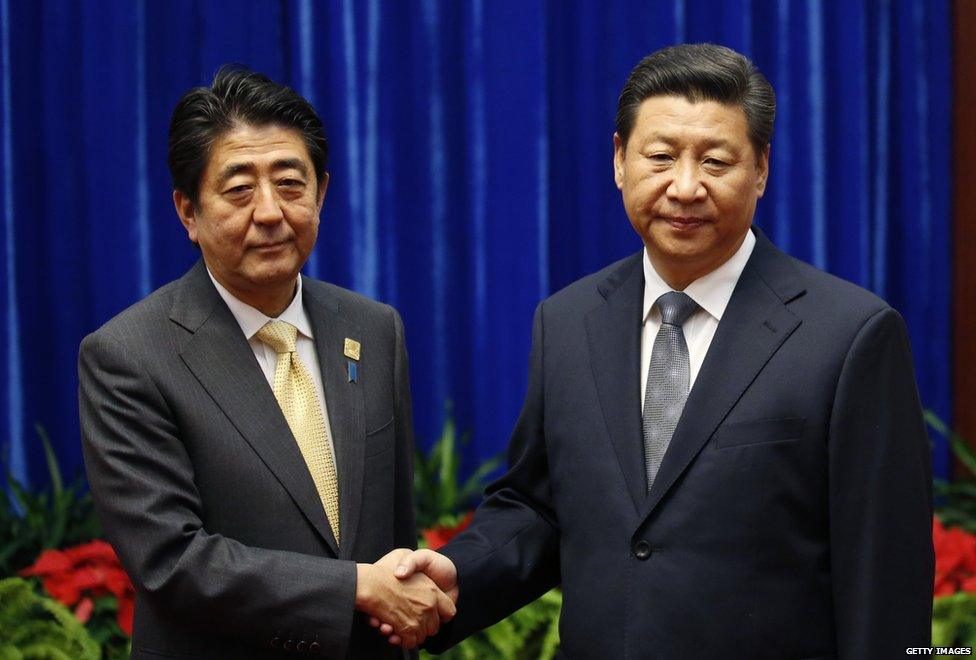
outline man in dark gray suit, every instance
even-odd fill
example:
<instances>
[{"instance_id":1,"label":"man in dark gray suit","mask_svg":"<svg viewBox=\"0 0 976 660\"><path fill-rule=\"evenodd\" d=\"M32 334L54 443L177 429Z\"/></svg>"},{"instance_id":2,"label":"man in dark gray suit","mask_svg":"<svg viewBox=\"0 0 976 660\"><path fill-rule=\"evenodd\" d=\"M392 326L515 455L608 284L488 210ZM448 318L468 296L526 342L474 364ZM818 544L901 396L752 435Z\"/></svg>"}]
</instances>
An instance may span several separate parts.
<instances>
[{"instance_id":1,"label":"man in dark gray suit","mask_svg":"<svg viewBox=\"0 0 976 660\"><path fill-rule=\"evenodd\" d=\"M186 274L120 314L82 342L79 362L82 433L89 481L104 528L136 586L133 658L266 658L294 652L331 657L379 658L403 655L364 624L367 613L391 621L412 647L453 614L453 602L424 576L405 585L392 576L401 547L416 547L412 502L412 415L403 329L395 309L298 273L315 244L327 182L327 146L321 123L311 106L292 90L244 69L224 68L209 87L190 90L177 105L170 125L169 156L176 211L203 258Z\"/></svg>"},{"instance_id":2,"label":"man in dark gray suit","mask_svg":"<svg viewBox=\"0 0 976 660\"><path fill-rule=\"evenodd\" d=\"M714 45L682 45L651 54L634 68L618 100L613 168L626 212L645 249L579 281L541 303L535 315L527 397L509 446L509 471L489 489L469 528L438 553L422 550L404 560L399 576L423 569L446 590L459 591L458 616L427 645L442 650L561 583L564 599L559 628L565 658L709 659L714 658L887 660L929 644L933 578L930 458L904 322L884 300L779 252L752 223L756 202L765 193L775 106L772 87L745 57Z\"/></svg>"}]
</instances>

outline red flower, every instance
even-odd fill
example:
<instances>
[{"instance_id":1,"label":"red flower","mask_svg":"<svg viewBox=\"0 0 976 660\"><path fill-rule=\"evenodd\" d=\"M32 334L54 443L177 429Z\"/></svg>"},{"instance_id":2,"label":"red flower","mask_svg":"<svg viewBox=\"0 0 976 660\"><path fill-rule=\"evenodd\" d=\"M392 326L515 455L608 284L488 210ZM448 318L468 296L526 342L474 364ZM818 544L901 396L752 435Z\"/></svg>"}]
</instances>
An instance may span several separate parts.
<instances>
[{"instance_id":1,"label":"red flower","mask_svg":"<svg viewBox=\"0 0 976 660\"><path fill-rule=\"evenodd\" d=\"M469 526L474 514L469 511L464 518L455 526L438 525L432 528L424 530L421 533L427 544L430 549L436 550L444 546L455 536Z\"/></svg>"},{"instance_id":2,"label":"red flower","mask_svg":"<svg viewBox=\"0 0 976 660\"><path fill-rule=\"evenodd\" d=\"M976 536L958 528L945 528L937 517L933 519L933 542L936 555L934 596L950 595L959 591L976 592Z\"/></svg>"},{"instance_id":3,"label":"red flower","mask_svg":"<svg viewBox=\"0 0 976 660\"><path fill-rule=\"evenodd\" d=\"M134 597L126 597L118 599L117 621L118 625L125 633L131 637L133 625L134 605Z\"/></svg>"},{"instance_id":4,"label":"red flower","mask_svg":"<svg viewBox=\"0 0 976 660\"><path fill-rule=\"evenodd\" d=\"M50 596L69 607L75 606L75 617L86 624L94 608L92 597L111 595L117 599L117 623L126 634L132 636L132 615L134 607L134 588L111 546L104 541L96 540L89 543L61 550L45 550L33 565L20 572L21 577L41 577L45 589Z\"/></svg>"}]
</instances>

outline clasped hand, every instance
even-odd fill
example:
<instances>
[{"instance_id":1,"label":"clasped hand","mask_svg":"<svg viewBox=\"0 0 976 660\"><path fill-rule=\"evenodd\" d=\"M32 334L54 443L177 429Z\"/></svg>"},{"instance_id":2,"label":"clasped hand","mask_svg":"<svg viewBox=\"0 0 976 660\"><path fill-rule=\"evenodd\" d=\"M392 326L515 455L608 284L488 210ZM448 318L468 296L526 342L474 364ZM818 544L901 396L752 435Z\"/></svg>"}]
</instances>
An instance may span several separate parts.
<instances>
[{"instance_id":1,"label":"clasped hand","mask_svg":"<svg viewBox=\"0 0 976 660\"><path fill-rule=\"evenodd\" d=\"M441 624L450 621L454 615L457 596L456 575L453 564L444 557L430 551L411 551L407 549L398 549L389 553L373 564L357 564L356 609L370 615L371 624L376 627L393 643L409 649L421 644L428 636L436 634ZM446 573L440 562L430 562L423 553L429 553L443 559L451 566ZM426 569L429 563L437 564L433 570Z\"/></svg>"}]
</instances>

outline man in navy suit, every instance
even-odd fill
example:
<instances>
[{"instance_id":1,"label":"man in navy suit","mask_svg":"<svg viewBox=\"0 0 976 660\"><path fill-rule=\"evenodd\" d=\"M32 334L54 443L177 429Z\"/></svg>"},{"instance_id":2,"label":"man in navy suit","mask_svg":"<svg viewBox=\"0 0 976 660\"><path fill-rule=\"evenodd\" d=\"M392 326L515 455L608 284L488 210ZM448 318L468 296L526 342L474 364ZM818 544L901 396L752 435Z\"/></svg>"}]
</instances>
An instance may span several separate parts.
<instances>
[{"instance_id":1,"label":"man in navy suit","mask_svg":"<svg viewBox=\"0 0 976 660\"><path fill-rule=\"evenodd\" d=\"M562 586L561 654L574 658L896 658L908 647L929 646L933 575L930 458L905 327L900 315L877 296L781 253L751 222L766 186L775 106L773 88L744 56L715 45L680 45L648 55L630 74L619 99L614 140L614 174L628 218L645 245L643 251L580 280L541 303L535 314L527 396L509 446L509 471L489 488L471 526L438 554L426 549L409 556L397 570L402 578L422 569L443 589L459 593L458 615L427 646L440 651L519 608L555 585Z\"/></svg>"}]
</instances>

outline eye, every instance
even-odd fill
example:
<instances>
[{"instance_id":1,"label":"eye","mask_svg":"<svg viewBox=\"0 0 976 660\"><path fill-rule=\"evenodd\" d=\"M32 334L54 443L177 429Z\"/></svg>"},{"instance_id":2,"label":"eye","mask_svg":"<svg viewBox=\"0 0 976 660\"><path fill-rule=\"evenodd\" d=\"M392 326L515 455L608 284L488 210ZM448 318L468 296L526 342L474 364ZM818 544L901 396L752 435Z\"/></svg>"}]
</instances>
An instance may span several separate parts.
<instances>
[{"instance_id":1,"label":"eye","mask_svg":"<svg viewBox=\"0 0 976 660\"><path fill-rule=\"evenodd\" d=\"M702 164L705 169L717 175L725 173L734 164L723 159L712 157L703 159Z\"/></svg>"},{"instance_id":2,"label":"eye","mask_svg":"<svg viewBox=\"0 0 976 660\"><path fill-rule=\"evenodd\" d=\"M290 188L294 188L303 187L305 184L305 182L299 179L290 178L286 178L278 181L278 185L283 187Z\"/></svg>"},{"instance_id":3,"label":"eye","mask_svg":"<svg viewBox=\"0 0 976 660\"><path fill-rule=\"evenodd\" d=\"M648 156L648 159L654 162L652 163L665 165L673 162L674 158L670 154L666 153L659 152L657 153L653 153Z\"/></svg>"},{"instance_id":4,"label":"eye","mask_svg":"<svg viewBox=\"0 0 976 660\"><path fill-rule=\"evenodd\" d=\"M246 193L251 190L251 186L246 184L242 184L240 185L234 186L226 190L225 189L225 194L236 195L241 195Z\"/></svg>"}]
</instances>

